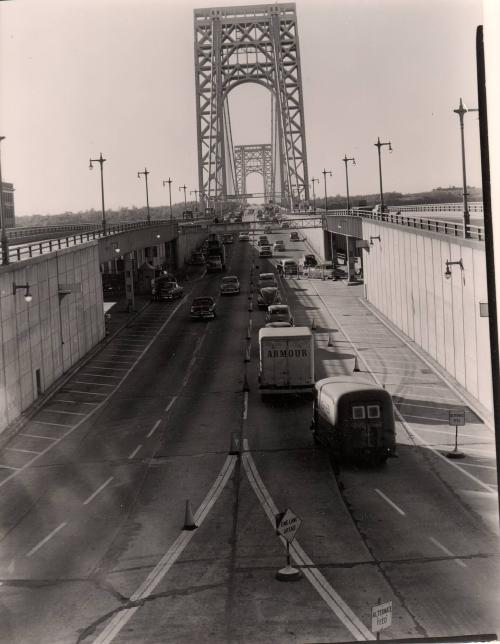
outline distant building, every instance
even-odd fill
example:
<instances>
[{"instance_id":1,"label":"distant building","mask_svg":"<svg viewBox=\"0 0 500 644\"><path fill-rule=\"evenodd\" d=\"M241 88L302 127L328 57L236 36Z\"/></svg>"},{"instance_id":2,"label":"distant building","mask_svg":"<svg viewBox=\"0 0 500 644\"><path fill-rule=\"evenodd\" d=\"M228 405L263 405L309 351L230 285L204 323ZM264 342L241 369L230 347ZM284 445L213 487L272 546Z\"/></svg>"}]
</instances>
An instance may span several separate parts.
<instances>
[{"instance_id":1,"label":"distant building","mask_svg":"<svg viewBox=\"0 0 500 644\"><path fill-rule=\"evenodd\" d=\"M14 197L14 187L12 183L2 182L2 193L3 197L2 201L3 207L3 219L6 228L11 228L15 227Z\"/></svg>"}]
</instances>

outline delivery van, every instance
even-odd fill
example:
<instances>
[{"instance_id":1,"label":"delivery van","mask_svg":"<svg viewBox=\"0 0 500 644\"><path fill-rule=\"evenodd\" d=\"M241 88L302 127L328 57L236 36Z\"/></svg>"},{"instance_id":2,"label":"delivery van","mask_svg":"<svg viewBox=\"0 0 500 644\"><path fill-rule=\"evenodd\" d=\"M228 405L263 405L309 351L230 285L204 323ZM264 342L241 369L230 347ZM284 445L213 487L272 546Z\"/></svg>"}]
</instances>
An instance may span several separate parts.
<instances>
[{"instance_id":1,"label":"delivery van","mask_svg":"<svg viewBox=\"0 0 500 644\"><path fill-rule=\"evenodd\" d=\"M311 393L314 387L314 344L312 330L308 327L294 327L276 328L264 327L259 330L259 387L261 394L287 393Z\"/></svg>"}]
</instances>

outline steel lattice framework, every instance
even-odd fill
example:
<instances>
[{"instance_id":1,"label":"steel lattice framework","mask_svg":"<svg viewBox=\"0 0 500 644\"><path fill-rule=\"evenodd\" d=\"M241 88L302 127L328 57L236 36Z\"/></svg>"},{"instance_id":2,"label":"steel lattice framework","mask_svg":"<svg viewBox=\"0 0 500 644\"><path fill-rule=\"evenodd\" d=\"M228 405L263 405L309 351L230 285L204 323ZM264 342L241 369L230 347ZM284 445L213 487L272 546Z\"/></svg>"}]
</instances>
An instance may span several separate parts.
<instances>
[{"instance_id":1,"label":"steel lattice framework","mask_svg":"<svg viewBox=\"0 0 500 644\"><path fill-rule=\"evenodd\" d=\"M260 174L263 178L264 190L264 198L267 203L270 197L274 198L274 179L272 161L272 148L271 144L263 144L261 145L238 145L234 147L234 151L236 182L237 194L244 196L247 192L246 183L246 179L249 174L254 173Z\"/></svg>"},{"instance_id":2,"label":"steel lattice framework","mask_svg":"<svg viewBox=\"0 0 500 644\"><path fill-rule=\"evenodd\" d=\"M199 179L200 194L207 200L227 195L230 177L226 167L230 165L227 155L232 153L232 147L227 145L228 115L225 106L229 92L238 85L249 82L260 84L271 91L273 99L272 127L276 124L275 140L277 149L272 152L277 155L282 200L287 201L291 198L308 201L309 195L302 84L295 3L194 9L195 55Z\"/></svg>"}]
</instances>

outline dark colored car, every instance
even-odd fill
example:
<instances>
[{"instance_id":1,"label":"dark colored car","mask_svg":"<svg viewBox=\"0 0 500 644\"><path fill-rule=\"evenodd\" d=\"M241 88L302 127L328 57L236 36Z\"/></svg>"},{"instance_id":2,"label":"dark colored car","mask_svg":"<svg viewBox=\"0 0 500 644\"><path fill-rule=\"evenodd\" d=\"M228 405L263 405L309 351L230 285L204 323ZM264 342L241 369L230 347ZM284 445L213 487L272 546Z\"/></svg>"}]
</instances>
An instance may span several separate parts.
<instances>
[{"instance_id":1,"label":"dark colored car","mask_svg":"<svg viewBox=\"0 0 500 644\"><path fill-rule=\"evenodd\" d=\"M190 313L191 318L196 319L205 319L207 318L212 319L216 317L216 305L214 297L198 297L194 299L191 306Z\"/></svg>"},{"instance_id":2,"label":"dark colored car","mask_svg":"<svg viewBox=\"0 0 500 644\"><path fill-rule=\"evenodd\" d=\"M152 299L155 301L159 301L164 300L168 301L183 297L184 293L184 289L175 282L159 279L154 281L152 288Z\"/></svg>"}]
</instances>

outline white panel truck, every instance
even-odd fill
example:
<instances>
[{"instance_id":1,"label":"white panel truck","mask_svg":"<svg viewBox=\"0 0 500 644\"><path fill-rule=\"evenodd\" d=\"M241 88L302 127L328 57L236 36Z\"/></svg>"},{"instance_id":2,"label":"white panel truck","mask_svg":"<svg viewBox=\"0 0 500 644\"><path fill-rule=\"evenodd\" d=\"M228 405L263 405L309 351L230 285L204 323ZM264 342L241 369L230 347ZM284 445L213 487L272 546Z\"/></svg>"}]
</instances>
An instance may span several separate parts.
<instances>
[{"instance_id":1,"label":"white panel truck","mask_svg":"<svg viewBox=\"0 0 500 644\"><path fill-rule=\"evenodd\" d=\"M268 328L259 329L259 387L261 394L296 393L312 393L314 386L314 341L311 329L307 327Z\"/></svg>"}]
</instances>

